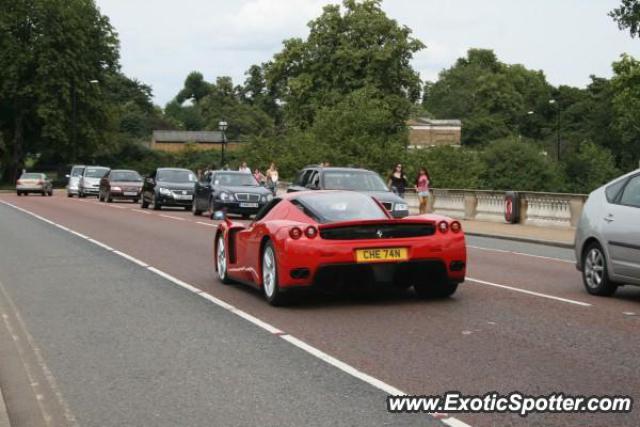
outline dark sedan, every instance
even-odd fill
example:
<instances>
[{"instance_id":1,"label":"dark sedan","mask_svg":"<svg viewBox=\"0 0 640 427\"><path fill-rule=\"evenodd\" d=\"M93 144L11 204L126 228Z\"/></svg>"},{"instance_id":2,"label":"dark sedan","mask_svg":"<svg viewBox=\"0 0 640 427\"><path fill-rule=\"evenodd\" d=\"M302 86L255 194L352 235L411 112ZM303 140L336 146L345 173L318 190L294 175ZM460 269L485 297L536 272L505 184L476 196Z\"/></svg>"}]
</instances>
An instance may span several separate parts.
<instances>
[{"instance_id":1,"label":"dark sedan","mask_svg":"<svg viewBox=\"0 0 640 427\"><path fill-rule=\"evenodd\" d=\"M171 168L158 168L144 180L143 184L141 200L141 207L146 209L150 205L156 210L160 210L162 206L178 207L184 207L187 211L192 208L194 189L194 185L197 180L195 174L191 171L187 169Z\"/></svg>"},{"instance_id":2,"label":"dark sedan","mask_svg":"<svg viewBox=\"0 0 640 427\"><path fill-rule=\"evenodd\" d=\"M111 170L106 176L101 179L98 196L99 201L104 201L110 203L115 199L122 200L130 200L137 204L139 202L142 186L142 178L137 171L129 170Z\"/></svg>"},{"instance_id":3,"label":"dark sedan","mask_svg":"<svg viewBox=\"0 0 640 427\"><path fill-rule=\"evenodd\" d=\"M367 194L378 200L390 213L394 218L401 218L409 215L409 210L406 201L388 189L381 177L376 173L365 169L332 167L310 166L299 172L295 181L286 191L291 192L310 190L346 190L359 192Z\"/></svg>"},{"instance_id":4,"label":"dark sedan","mask_svg":"<svg viewBox=\"0 0 640 427\"><path fill-rule=\"evenodd\" d=\"M195 186L195 197L193 207L193 214L198 215L207 210L212 216L217 211L223 210L227 213L238 214L246 218L257 213L261 207L272 200L273 196L270 190L260 185L251 174L243 172L227 171L212 171L204 174L202 178Z\"/></svg>"}]
</instances>

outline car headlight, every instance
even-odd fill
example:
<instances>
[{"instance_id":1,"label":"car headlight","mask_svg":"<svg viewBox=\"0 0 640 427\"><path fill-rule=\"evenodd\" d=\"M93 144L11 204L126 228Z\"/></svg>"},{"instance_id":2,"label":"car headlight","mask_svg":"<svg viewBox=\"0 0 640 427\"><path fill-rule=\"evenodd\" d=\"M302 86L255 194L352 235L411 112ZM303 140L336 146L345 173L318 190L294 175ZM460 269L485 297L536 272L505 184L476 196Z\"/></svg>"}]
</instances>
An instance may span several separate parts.
<instances>
[{"instance_id":1,"label":"car headlight","mask_svg":"<svg viewBox=\"0 0 640 427\"><path fill-rule=\"evenodd\" d=\"M110 189L113 191L121 191L121 188L117 186L115 186Z\"/></svg>"},{"instance_id":2,"label":"car headlight","mask_svg":"<svg viewBox=\"0 0 640 427\"><path fill-rule=\"evenodd\" d=\"M163 195L171 196L172 194L171 190L170 190L166 188L159 188L159 193Z\"/></svg>"},{"instance_id":3,"label":"car headlight","mask_svg":"<svg viewBox=\"0 0 640 427\"><path fill-rule=\"evenodd\" d=\"M219 196L219 199L222 201L227 201L232 200L232 195L229 193L225 192L221 192Z\"/></svg>"},{"instance_id":4,"label":"car headlight","mask_svg":"<svg viewBox=\"0 0 640 427\"><path fill-rule=\"evenodd\" d=\"M268 195L263 195L261 199L262 199L262 202L269 202L273 200L273 195L271 194L266 194Z\"/></svg>"},{"instance_id":5,"label":"car headlight","mask_svg":"<svg viewBox=\"0 0 640 427\"><path fill-rule=\"evenodd\" d=\"M408 210L408 205L405 203L395 203L394 206L393 210L396 211L404 211Z\"/></svg>"}]
</instances>

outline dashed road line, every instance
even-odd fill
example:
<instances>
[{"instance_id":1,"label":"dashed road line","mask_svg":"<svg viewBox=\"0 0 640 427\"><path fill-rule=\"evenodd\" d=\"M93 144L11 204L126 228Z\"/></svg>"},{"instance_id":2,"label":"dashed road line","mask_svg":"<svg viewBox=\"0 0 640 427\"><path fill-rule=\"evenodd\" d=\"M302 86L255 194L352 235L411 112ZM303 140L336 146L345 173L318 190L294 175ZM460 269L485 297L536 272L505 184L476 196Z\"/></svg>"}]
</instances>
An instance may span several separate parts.
<instances>
[{"instance_id":1,"label":"dashed road line","mask_svg":"<svg viewBox=\"0 0 640 427\"><path fill-rule=\"evenodd\" d=\"M180 217L175 217L170 215L162 214L157 215L164 218L169 218L174 220L185 221L185 219Z\"/></svg>"}]
</instances>

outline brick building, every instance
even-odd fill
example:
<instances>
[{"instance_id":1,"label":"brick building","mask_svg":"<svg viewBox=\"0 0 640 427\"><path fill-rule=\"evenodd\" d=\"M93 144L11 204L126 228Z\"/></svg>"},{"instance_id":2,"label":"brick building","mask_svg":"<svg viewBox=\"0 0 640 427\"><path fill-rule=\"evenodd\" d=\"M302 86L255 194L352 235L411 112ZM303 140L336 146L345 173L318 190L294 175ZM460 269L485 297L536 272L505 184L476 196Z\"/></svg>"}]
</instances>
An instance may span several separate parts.
<instances>
[{"instance_id":1,"label":"brick building","mask_svg":"<svg viewBox=\"0 0 640 427\"><path fill-rule=\"evenodd\" d=\"M409 128L409 148L414 148L418 149L439 146L460 146L461 142L461 136L462 122L456 119L442 120L423 118L410 119L407 124Z\"/></svg>"}]
</instances>

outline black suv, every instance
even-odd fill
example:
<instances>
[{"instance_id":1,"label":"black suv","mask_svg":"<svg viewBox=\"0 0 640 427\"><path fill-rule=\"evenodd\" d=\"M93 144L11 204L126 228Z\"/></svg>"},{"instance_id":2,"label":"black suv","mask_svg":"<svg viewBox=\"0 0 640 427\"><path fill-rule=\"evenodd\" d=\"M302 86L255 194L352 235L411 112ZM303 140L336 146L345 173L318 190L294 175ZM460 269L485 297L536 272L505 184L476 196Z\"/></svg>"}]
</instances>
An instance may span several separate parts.
<instances>
[{"instance_id":1,"label":"black suv","mask_svg":"<svg viewBox=\"0 0 640 427\"><path fill-rule=\"evenodd\" d=\"M195 216L209 210L212 219L215 211L222 210L234 214L239 214L246 218L255 213L274 198L270 190L260 185L250 173L224 170L206 172L195 186L195 196L192 210Z\"/></svg>"},{"instance_id":2,"label":"black suv","mask_svg":"<svg viewBox=\"0 0 640 427\"><path fill-rule=\"evenodd\" d=\"M331 167L309 166L299 172L293 184L288 187L287 192L311 190L348 190L368 194L375 198L390 212L393 217L400 218L410 215L406 201L388 189L381 177L375 172L366 169Z\"/></svg>"},{"instance_id":3,"label":"black suv","mask_svg":"<svg viewBox=\"0 0 640 427\"><path fill-rule=\"evenodd\" d=\"M192 208L195 181L197 181L195 174L191 171L187 169L171 168L158 168L144 180L142 189L141 206L144 209L150 205L157 210L164 206L184 207L187 211Z\"/></svg>"}]
</instances>

